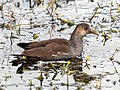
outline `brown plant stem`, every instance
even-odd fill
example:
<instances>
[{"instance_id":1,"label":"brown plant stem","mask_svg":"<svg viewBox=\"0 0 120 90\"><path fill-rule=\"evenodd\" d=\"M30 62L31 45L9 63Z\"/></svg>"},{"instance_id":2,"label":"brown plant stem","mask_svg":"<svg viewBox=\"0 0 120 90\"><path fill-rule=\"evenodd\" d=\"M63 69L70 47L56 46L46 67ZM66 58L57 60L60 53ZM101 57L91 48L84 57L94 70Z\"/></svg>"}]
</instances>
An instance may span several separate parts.
<instances>
[{"instance_id":1,"label":"brown plant stem","mask_svg":"<svg viewBox=\"0 0 120 90\"><path fill-rule=\"evenodd\" d=\"M110 56L110 60L112 63L116 73L118 73L118 72L113 61L114 59L115 54L117 53L118 49L115 49L115 50L111 57Z\"/></svg>"},{"instance_id":2,"label":"brown plant stem","mask_svg":"<svg viewBox=\"0 0 120 90\"><path fill-rule=\"evenodd\" d=\"M96 10L93 15L90 19L89 22L91 22L97 13L97 12L99 8L97 6Z\"/></svg>"}]
</instances>

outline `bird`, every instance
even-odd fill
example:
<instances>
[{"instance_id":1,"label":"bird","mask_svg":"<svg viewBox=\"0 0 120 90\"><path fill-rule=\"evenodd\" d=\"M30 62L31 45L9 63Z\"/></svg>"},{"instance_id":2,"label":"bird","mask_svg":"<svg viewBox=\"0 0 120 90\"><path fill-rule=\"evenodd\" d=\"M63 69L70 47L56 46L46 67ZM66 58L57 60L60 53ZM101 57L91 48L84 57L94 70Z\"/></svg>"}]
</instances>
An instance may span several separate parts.
<instances>
[{"instance_id":1,"label":"bird","mask_svg":"<svg viewBox=\"0 0 120 90\"><path fill-rule=\"evenodd\" d=\"M91 27L90 28L89 24L85 23L81 23L77 24L74 30L71 35L70 39L58 38L51 39L40 41L31 42L27 43L18 43L17 45L25 50L20 54L23 56L34 58L39 58L41 60L61 60L65 59L74 58L78 56L81 56L82 55L83 47L83 37L87 35L88 34L92 34L99 35L97 31Z\"/></svg>"}]
</instances>

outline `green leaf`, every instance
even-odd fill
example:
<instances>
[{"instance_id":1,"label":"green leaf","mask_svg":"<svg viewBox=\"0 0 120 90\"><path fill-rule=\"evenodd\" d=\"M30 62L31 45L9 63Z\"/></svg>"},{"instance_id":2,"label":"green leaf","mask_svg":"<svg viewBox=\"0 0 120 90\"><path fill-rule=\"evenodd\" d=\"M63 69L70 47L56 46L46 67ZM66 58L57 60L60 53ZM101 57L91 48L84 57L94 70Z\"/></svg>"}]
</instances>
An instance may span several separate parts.
<instances>
[{"instance_id":1,"label":"green leaf","mask_svg":"<svg viewBox=\"0 0 120 90\"><path fill-rule=\"evenodd\" d=\"M38 38L38 34L33 34L33 39L37 39Z\"/></svg>"}]
</instances>

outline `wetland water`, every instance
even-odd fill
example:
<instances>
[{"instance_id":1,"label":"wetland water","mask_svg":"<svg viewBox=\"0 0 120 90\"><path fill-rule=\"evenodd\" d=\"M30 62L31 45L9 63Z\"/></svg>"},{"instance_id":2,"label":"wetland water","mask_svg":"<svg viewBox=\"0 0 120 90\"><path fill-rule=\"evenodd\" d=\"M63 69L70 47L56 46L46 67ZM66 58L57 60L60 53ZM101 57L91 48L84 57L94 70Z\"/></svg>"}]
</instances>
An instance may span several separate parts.
<instances>
[{"instance_id":1,"label":"wetland water","mask_svg":"<svg viewBox=\"0 0 120 90\"><path fill-rule=\"evenodd\" d=\"M51 4L49 0L44 0L39 6L35 5L33 1L31 3L31 10L30 7L29 0L14 0L0 0L0 90L16 90L14 89L21 90L58 90L120 90L120 0L95 0L92 2L89 0L76 0L74 1L70 0L67 4L65 0L59 0L56 5L55 3ZM51 38L64 38L69 39L72 32L77 24L84 21L87 22L98 31L100 35L97 37L93 35L87 35L84 39L83 64L81 64L81 60L74 60L74 62L71 61L70 63L65 61L49 62L40 61L39 63L37 62L32 65L31 66L31 62L22 64L14 65L10 62L17 59L11 54L20 54L23 50L16 45L17 43L24 42L39 41ZM28 67L22 67L26 65ZM81 65L83 66L81 70Z\"/></svg>"}]
</instances>

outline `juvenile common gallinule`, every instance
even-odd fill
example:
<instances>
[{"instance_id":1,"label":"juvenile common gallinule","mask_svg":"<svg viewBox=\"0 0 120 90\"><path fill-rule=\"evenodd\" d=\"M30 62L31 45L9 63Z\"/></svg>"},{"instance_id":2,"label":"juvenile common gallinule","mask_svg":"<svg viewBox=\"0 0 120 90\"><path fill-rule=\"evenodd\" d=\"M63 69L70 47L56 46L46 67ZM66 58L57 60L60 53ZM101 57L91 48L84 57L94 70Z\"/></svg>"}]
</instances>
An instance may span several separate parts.
<instances>
[{"instance_id":1,"label":"juvenile common gallinule","mask_svg":"<svg viewBox=\"0 0 120 90\"><path fill-rule=\"evenodd\" d=\"M38 42L22 43L18 43L17 45L24 49L25 49L22 53L21 55L23 55L27 57L32 57L32 58L36 57L37 58L41 58L43 60L57 60L62 59L75 58L76 56L80 56L83 50L83 38L86 34L90 34L90 33L98 35L98 33L96 31L89 27L89 25L85 23L80 23L82 24L78 24L72 34L70 38L70 40L63 39L59 38L47 40L42 41Z\"/></svg>"}]
</instances>

